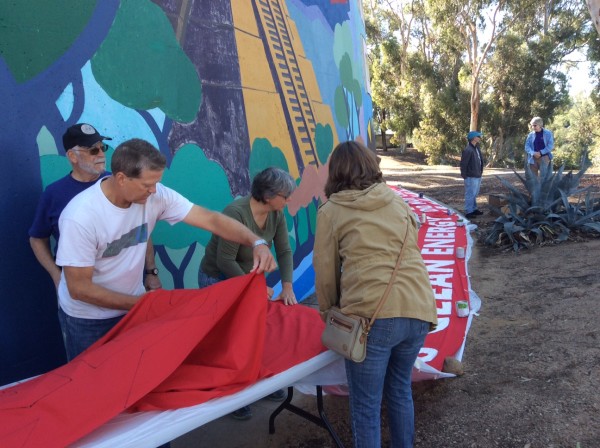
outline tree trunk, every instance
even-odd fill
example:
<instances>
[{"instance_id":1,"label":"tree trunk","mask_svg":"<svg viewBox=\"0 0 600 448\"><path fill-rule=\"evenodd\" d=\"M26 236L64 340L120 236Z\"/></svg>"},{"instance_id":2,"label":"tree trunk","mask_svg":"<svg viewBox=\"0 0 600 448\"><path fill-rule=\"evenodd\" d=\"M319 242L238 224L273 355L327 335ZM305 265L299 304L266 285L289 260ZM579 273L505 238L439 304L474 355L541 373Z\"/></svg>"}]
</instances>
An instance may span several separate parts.
<instances>
[{"instance_id":1,"label":"tree trunk","mask_svg":"<svg viewBox=\"0 0 600 448\"><path fill-rule=\"evenodd\" d=\"M383 128L381 128L381 132L382 146L383 151L386 152L388 151L386 136L386 130Z\"/></svg>"},{"instance_id":2,"label":"tree trunk","mask_svg":"<svg viewBox=\"0 0 600 448\"><path fill-rule=\"evenodd\" d=\"M387 142L387 133L386 135L387 128L384 124L380 126L381 131L382 147L383 151L386 152L388 151ZM386 118L387 114L385 109L383 109L382 112L382 123L385 123Z\"/></svg>"},{"instance_id":3,"label":"tree trunk","mask_svg":"<svg viewBox=\"0 0 600 448\"><path fill-rule=\"evenodd\" d=\"M495 167L498 161L503 159L504 154L503 153L504 139L503 130L501 127L498 131L498 136L494 138L491 147L490 151L489 151L488 167Z\"/></svg>"},{"instance_id":4,"label":"tree trunk","mask_svg":"<svg viewBox=\"0 0 600 448\"><path fill-rule=\"evenodd\" d=\"M474 78L472 81L471 98L470 104L471 106L470 129L472 131L478 130L478 124L480 105L480 96L478 78Z\"/></svg>"},{"instance_id":5,"label":"tree trunk","mask_svg":"<svg viewBox=\"0 0 600 448\"><path fill-rule=\"evenodd\" d=\"M589 9L592 20L599 34L600 34L600 0L587 0L587 4Z\"/></svg>"}]
</instances>

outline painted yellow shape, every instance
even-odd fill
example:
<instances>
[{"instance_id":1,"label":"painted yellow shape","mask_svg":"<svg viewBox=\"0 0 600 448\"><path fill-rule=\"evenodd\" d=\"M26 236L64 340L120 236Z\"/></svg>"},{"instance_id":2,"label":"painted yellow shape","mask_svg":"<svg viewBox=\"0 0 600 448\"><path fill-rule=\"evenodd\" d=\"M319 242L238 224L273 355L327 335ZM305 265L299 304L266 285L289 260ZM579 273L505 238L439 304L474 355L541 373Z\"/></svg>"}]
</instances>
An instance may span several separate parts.
<instances>
[{"instance_id":1,"label":"painted yellow shape","mask_svg":"<svg viewBox=\"0 0 600 448\"><path fill-rule=\"evenodd\" d=\"M242 88L246 112L250 142L258 138L267 138L272 145L280 148L287 160L290 174L298 178L299 169L293 147L293 140L298 146L300 156L305 167L317 164L315 137L316 124L330 125L334 133L334 143L338 140L331 109L323 104L319 88L311 62L306 59L302 44L295 24L289 16L285 2L280 0L266 0L273 11L280 11L284 20L280 20L279 12L274 15L276 25L266 18L265 27L272 31L288 30L289 40L285 39L281 32L279 36L284 47L283 53L276 49L274 39L266 42L274 62L276 74L273 75L265 49L265 44L259 36L257 20L252 6L253 0L237 1L231 3L235 29L235 34L239 58ZM280 93L275 90L276 80L282 88L287 110L283 109ZM281 55L285 55L286 61L281 61ZM284 84L291 81L294 86ZM286 113L290 118L290 123L286 119ZM262 9L261 16L265 14Z\"/></svg>"},{"instance_id":2,"label":"painted yellow shape","mask_svg":"<svg viewBox=\"0 0 600 448\"><path fill-rule=\"evenodd\" d=\"M281 101L279 95L280 94L249 90L244 90L244 101L248 104L255 106L247 116L248 129L252 130L258 134L250 133L250 139L252 143L255 138L267 138L273 146L281 149L288 163L289 173L295 178L300 176L295 158L292 149L289 132L285 118L282 112Z\"/></svg>"},{"instance_id":3,"label":"painted yellow shape","mask_svg":"<svg viewBox=\"0 0 600 448\"><path fill-rule=\"evenodd\" d=\"M258 38L259 33L252 4L252 0L232 0L231 5L233 22L236 29L243 32L248 33Z\"/></svg>"},{"instance_id":4,"label":"painted yellow shape","mask_svg":"<svg viewBox=\"0 0 600 448\"><path fill-rule=\"evenodd\" d=\"M264 53L264 46L261 40L256 36L252 36L236 30L235 34L237 42L242 85L245 92L249 90L259 90L274 94L276 91L272 75ZM245 105L248 106L247 100Z\"/></svg>"}]
</instances>

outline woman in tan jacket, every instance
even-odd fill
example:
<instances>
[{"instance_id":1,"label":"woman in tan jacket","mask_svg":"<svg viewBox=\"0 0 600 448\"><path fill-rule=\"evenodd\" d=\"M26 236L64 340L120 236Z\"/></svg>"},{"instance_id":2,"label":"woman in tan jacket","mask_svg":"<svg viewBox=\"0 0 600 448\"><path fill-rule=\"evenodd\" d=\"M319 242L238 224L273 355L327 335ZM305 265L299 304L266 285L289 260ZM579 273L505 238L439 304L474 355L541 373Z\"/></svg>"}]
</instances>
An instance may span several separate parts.
<instances>
[{"instance_id":1,"label":"woman in tan jacket","mask_svg":"<svg viewBox=\"0 0 600 448\"><path fill-rule=\"evenodd\" d=\"M355 447L381 447L380 414L382 399L386 397L392 447L412 447L414 438L414 415L411 385L412 368L427 334L437 323L435 300L426 269L417 244L417 224L407 204L384 183L375 155L360 143L350 141L339 144L334 150L329 161L329 175L325 188L328 201L319 208L313 260L316 277L316 292L321 312L325 314L332 306L340 306L342 312L371 318L390 279L402 246L406 245L398 272L386 302L368 335L366 359L361 363L346 360L346 370L350 394L350 414Z\"/></svg>"}]
</instances>

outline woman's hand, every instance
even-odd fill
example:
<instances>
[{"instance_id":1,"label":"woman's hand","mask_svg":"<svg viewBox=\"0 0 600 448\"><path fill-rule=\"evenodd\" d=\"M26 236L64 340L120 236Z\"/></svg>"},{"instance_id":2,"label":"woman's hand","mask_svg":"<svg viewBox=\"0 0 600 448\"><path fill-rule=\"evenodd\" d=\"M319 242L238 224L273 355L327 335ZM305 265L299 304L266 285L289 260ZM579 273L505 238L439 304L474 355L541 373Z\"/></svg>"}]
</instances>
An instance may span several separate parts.
<instances>
[{"instance_id":1,"label":"woman's hand","mask_svg":"<svg viewBox=\"0 0 600 448\"><path fill-rule=\"evenodd\" d=\"M285 305L294 305L298 303L295 296L291 282L283 282L282 287L282 291L280 295L273 300L279 300L283 301Z\"/></svg>"}]
</instances>

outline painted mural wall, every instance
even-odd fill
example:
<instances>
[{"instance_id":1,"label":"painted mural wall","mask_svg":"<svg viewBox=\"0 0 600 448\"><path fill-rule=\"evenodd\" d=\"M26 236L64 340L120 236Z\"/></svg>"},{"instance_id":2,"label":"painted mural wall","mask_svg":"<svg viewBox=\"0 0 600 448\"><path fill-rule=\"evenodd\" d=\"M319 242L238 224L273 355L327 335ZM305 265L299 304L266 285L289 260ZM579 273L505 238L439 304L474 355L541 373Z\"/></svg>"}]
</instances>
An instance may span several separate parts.
<instances>
[{"instance_id":1,"label":"painted mural wall","mask_svg":"<svg viewBox=\"0 0 600 448\"><path fill-rule=\"evenodd\" d=\"M114 147L133 136L151 141L169 160L162 182L202 206L221 211L235 196L248 194L253 174L271 165L283 168L296 179L298 186L285 213L294 257L294 287L299 298L313 293L312 251L316 214L322 195L328 157L336 143L355 138L372 146L372 108L364 56L364 29L360 0L57 0L3 1L0 5L0 148L3 155L1 241L0 384L45 372L65 362L56 313L56 299L52 281L36 261L29 246L27 234L42 188L70 172L61 137L66 127L82 121L93 124L102 135L111 136L107 167ZM210 234L180 223L172 227L162 222L152 234L164 288L197 288L199 264ZM268 283L278 289L278 272L269 275Z\"/></svg>"}]
</instances>

